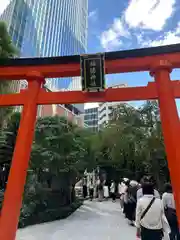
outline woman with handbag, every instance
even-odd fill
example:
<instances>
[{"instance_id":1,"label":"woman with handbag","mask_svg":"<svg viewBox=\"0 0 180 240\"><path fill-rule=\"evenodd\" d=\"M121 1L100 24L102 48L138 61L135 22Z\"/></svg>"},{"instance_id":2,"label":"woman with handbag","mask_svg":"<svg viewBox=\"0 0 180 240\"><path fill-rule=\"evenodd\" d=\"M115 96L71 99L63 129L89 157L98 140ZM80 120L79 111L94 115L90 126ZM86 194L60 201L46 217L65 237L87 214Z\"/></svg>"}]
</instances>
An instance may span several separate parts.
<instances>
[{"instance_id":1,"label":"woman with handbag","mask_svg":"<svg viewBox=\"0 0 180 240\"><path fill-rule=\"evenodd\" d=\"M136 213L136 218L137 236L141 237L142 240L162 240L164 234L169 234L170 232L170 228L164 213L164 209L163 206L162 201L154 196L154 189L152 184L150 183L146 183L142 185L143 196L138 200L137 204Z\"/></svg>"}]
</instances>

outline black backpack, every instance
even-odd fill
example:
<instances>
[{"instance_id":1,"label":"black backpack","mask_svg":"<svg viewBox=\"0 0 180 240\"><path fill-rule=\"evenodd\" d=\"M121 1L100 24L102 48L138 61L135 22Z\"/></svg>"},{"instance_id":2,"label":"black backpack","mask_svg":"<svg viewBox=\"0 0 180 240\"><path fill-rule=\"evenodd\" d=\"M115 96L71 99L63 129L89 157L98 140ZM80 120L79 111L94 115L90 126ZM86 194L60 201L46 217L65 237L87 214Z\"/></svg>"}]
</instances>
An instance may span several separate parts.
<instances>
[{"instance_id":1,"label":"black backpack","mask_svg":"<svg viewBox=\"0 0 180 240\"><path fill-rule=\"evenodd\" d=\"M169 224L171 228L178 226L178 222L176 212L176 210L171 208L165 208L165 214Z\"/></svg>"}]
</instances>

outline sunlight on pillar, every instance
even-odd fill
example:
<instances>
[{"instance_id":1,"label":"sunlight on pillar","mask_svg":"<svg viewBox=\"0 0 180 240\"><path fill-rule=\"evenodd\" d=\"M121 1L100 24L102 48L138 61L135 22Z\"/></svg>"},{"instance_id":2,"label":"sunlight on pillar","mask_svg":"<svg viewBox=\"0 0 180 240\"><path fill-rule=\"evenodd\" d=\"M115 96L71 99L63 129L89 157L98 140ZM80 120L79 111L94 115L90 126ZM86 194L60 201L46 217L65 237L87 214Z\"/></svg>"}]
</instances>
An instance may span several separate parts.
<instances>
[{"instance_id":1,"label":"sunlight on pillar","mask_svg":"<svg viewBox=\"0 0 180 240\"><path fill-rule=\"evenodd\" d=\"M178 110L178 114L180 118L180 99L176 99L176 105Z\"/></svg>"}]
</instances>

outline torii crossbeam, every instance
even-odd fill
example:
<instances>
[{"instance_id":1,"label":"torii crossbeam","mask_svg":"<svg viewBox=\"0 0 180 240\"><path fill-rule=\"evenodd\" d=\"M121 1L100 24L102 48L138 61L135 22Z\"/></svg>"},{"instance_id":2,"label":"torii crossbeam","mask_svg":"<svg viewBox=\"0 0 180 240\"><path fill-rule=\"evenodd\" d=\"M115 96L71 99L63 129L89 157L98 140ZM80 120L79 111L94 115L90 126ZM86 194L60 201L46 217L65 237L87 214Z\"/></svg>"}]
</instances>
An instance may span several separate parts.
<instances>
[{"instance_id":1,"label":"torii crossbeam","mask_svg":"<svg viewBox=\"0 0 180 240\"><path fill-rule=\"evenodd\" d=\"M149 83L147 87L139 87L107 89L103 92L90 93L81 91L67 92L47 92L42 88L45 78L62 77L71 77L80 75L80 56L55 57L49 58L17 59L0 60L0 79L7 80L14 80L27 79L28 83L28 89L16 94L0 95L0 106L4 106L23 105L23 110L22 115L11 166L0 219L0 239L7 240L14 240L15 238L22 201L27 172L34 132L38 104L55 104L95 102L127 101L136 100L158 99L160 108L160 112L169 168L175 197L178 218L180 222L180 149L178 146L180 127L178 112L176 107L175 98L180 98L180 81L170 81L170 72L175 68L180 68L180 44L176 44L167 46L105 53L105 60L106 74L143 71L149 71L156 81L153 83Z\"/></svg>"}]
</instances>

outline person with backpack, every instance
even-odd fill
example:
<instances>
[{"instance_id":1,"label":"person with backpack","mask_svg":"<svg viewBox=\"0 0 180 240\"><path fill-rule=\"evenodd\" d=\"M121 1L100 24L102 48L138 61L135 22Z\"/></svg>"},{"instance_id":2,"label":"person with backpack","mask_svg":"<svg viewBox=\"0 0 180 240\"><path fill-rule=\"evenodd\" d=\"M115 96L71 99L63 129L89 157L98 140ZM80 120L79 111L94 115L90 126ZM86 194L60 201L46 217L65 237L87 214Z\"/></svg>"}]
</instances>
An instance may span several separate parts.
<instances>
[{"instance_id":1,"label":"person with backpack","mask_svg":"<svg viewBox=\"0 0 180 240\"><path fill-rule=\"evenodd\" d=\"M137 202L136 214L136 218L135 222L137 229L137 236L142 238L140 239L143 240L162 240L164 236L165 235L170 233L170 228L164 212L163 204L161 199L155 197L154 194L154 189L152 183L145 183L142 185L142 189L143 195Z\"/></svg>"},{"instance_id":2,"label":"person with backpack","mask_svg":"<svg viewBox=\"0 0 180 240\"><path fill-rule=\"evenodd\" d=\"M176 212L176 210L174 198L171 184L167 183L166 185L165 183L165 191L163 195L162 194L162 199L165 212L166 217L169 223L171 230L170 236L170 240L180 240L180 236L179 232L178 223Z\"/></svg>"}]
</instances>

